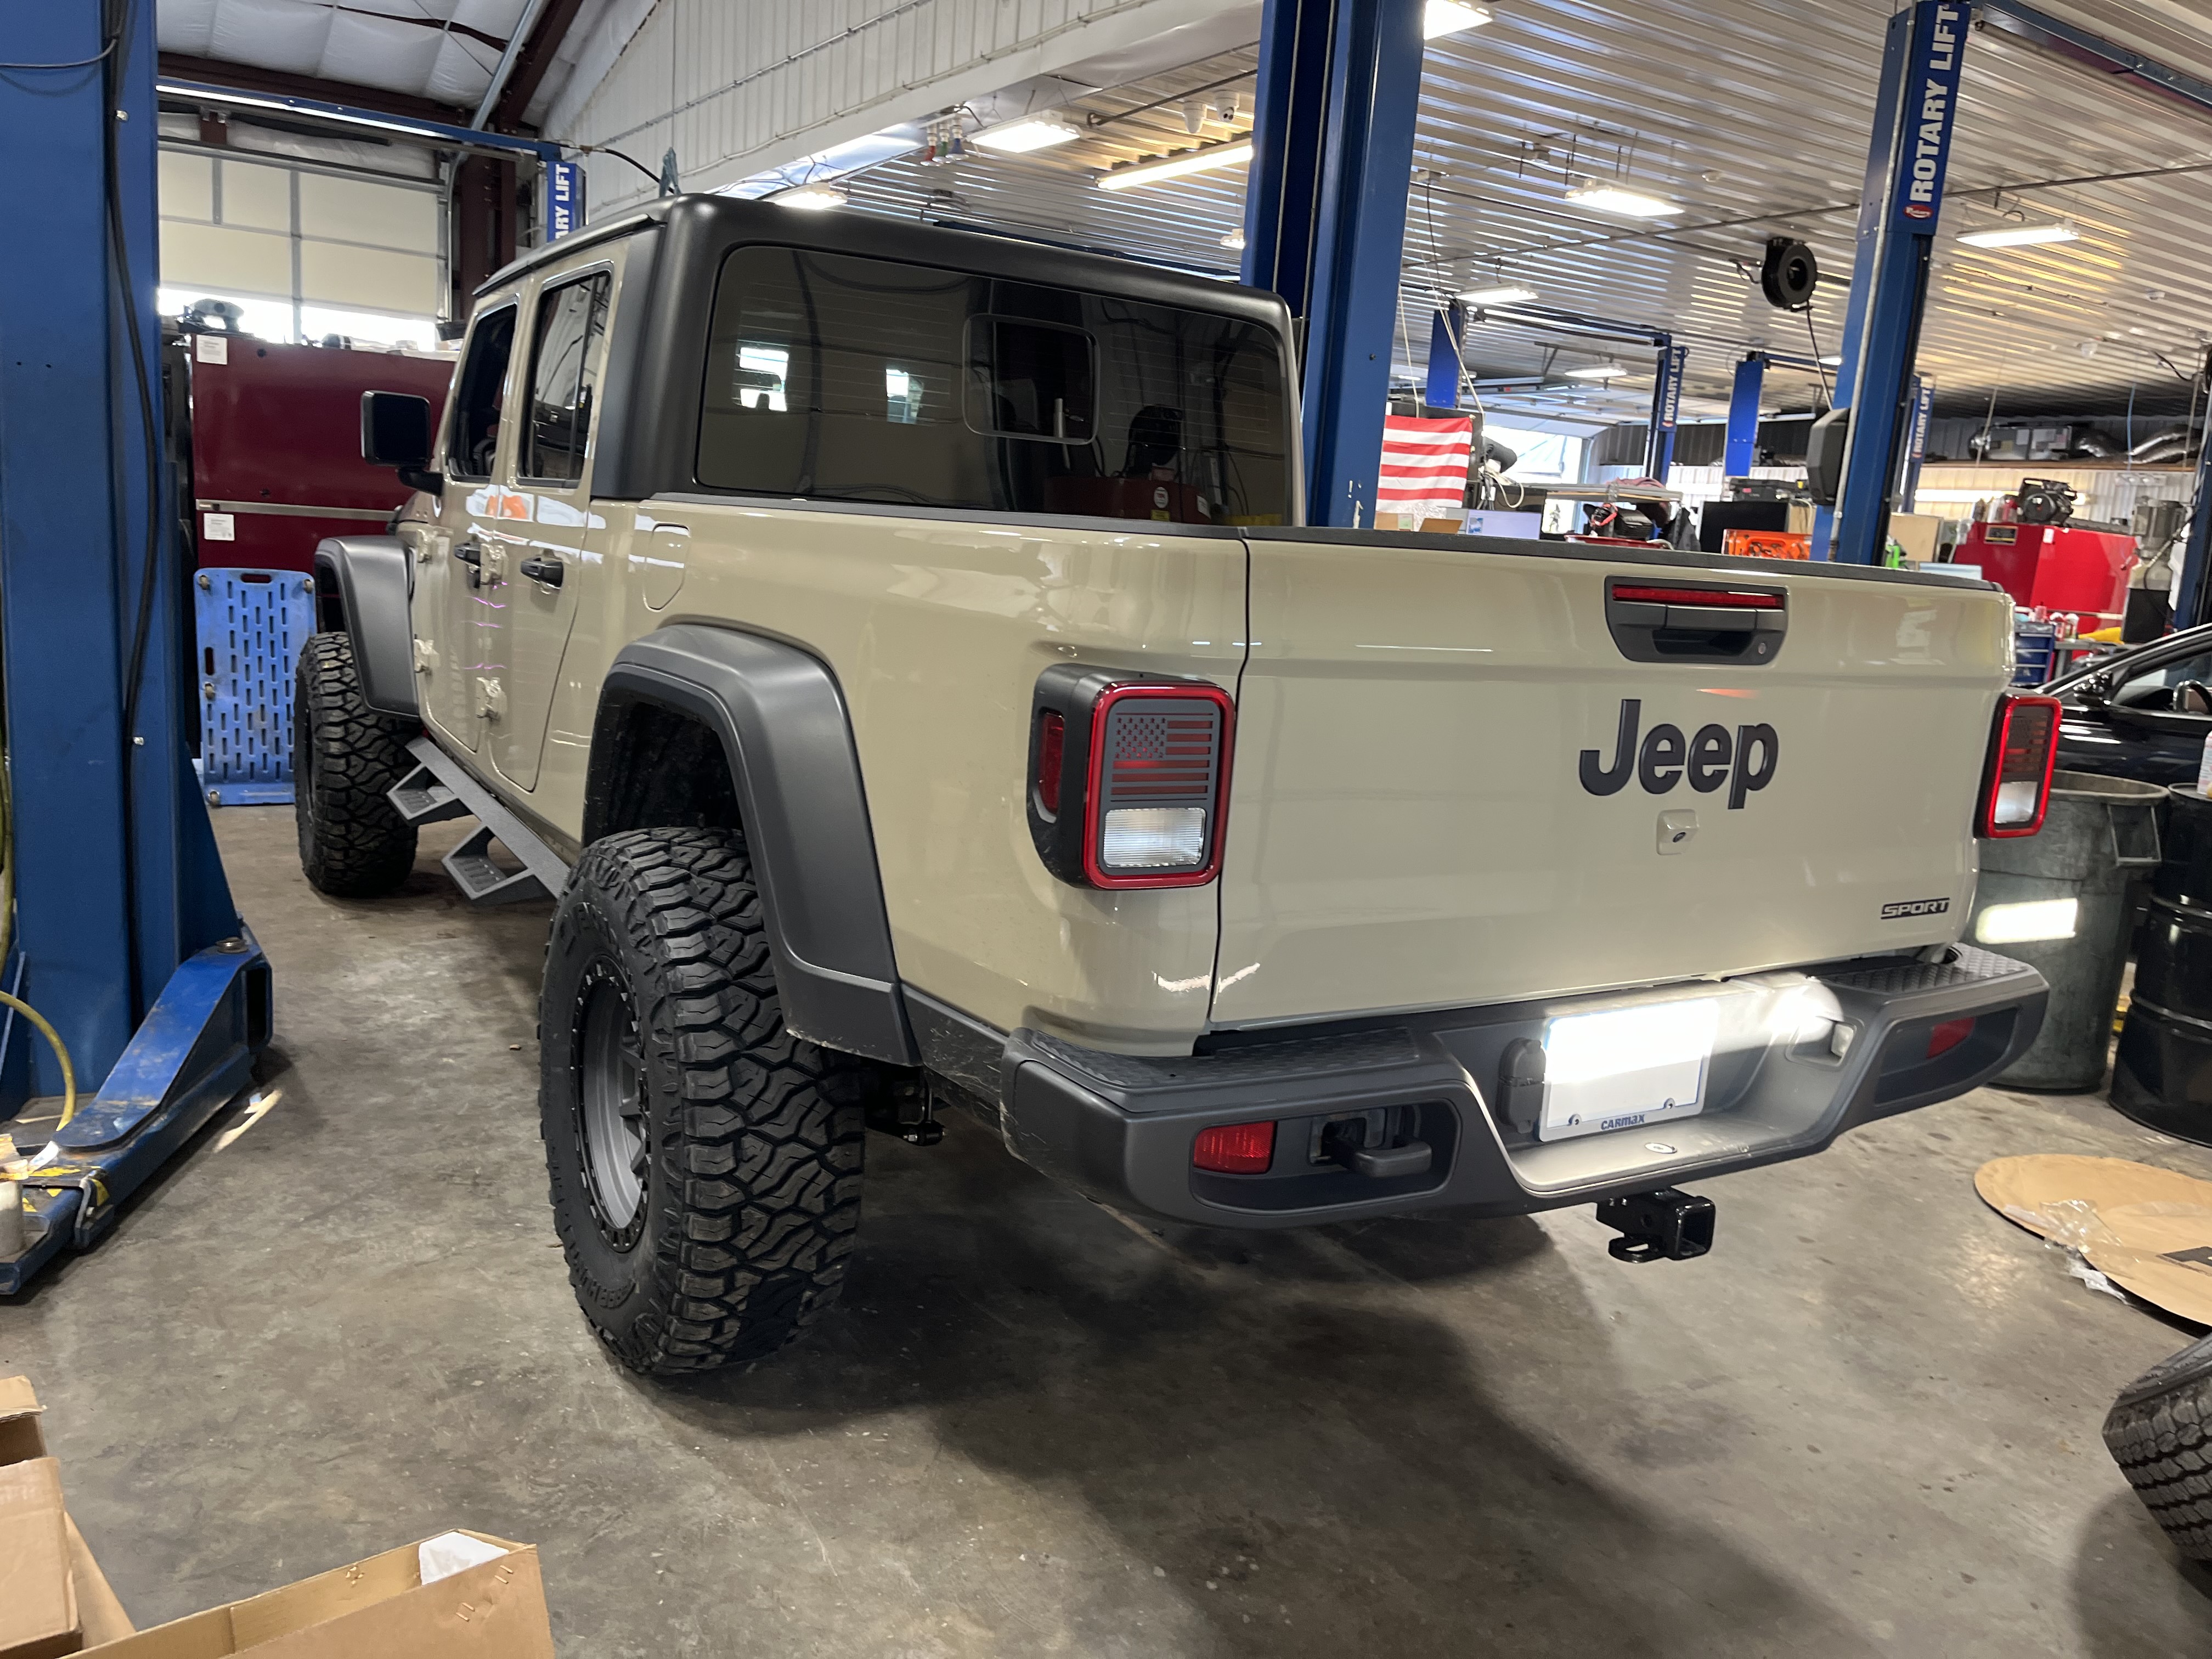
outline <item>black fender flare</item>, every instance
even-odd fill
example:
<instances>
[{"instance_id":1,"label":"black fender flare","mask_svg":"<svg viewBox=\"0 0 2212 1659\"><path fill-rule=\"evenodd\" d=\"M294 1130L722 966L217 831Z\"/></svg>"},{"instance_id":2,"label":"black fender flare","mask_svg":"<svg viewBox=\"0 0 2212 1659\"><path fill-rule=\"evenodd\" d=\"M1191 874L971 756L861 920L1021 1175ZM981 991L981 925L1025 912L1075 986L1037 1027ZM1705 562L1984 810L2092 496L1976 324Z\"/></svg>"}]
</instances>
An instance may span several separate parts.
<instances>
[{"instance_id":1,"label":"black fender flare","mask_svg":"<svg viewBox=\"0 0 2212 1659\"><path fill-rule=\"evenodd\" d=\"M349 636L364 696L372 709L414 720L421 719L415 672L410 614L410 557L398 536L328 537L318 544L313 558L318 590L336 594L342 610L344 629Z\"/></svg>"},{"instance_id":2,"label":"black fender flare","mask_svg":"<svg viewBox=\"0 0 2212 1659\"><path fill-rule=\"evenodd\" d=\"M785 1023L793 1033L824 1046L908 1066L919 1061L899 981L866 800L847 705L832 671L817 657L789 642L722 627L684 623L664 628L623 647L604 679L588 771L583 842L598 840L611 820L615 736L627 705L645 702L698 720L720 740L758 886Z\"/></svg>"}]
</instances>

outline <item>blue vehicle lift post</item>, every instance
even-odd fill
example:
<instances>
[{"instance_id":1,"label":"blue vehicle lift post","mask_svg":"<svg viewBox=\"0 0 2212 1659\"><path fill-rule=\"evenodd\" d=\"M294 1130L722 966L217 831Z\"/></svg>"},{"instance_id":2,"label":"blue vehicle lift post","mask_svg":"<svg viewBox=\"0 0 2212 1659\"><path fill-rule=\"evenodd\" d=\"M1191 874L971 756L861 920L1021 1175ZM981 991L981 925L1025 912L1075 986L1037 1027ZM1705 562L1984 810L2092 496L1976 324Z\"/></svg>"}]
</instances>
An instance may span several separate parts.
<instances>
[{"instance_id":1,"label":"blue vehicle lift post","mask_svg":"<svg viewBox=\"0 0 2212 1659\"><path fill-rule=\"evenodd\" d=\"M1926 299L1972 8L1966 0L1921 0L1890 18L1856 235L1856 247L1834 405L1850 422L1828 557L1869 565L1881 562L1907 416L1906 402Z\"/></svg>"},{"instance_id":2,"label":"blue vehicle lift post","mask_svg":"<svg viewBox=\"0 0 2212 1659\"><path fill-rule=\"evenodd\" d=\"M1757 462L1757 442L1765 375L1768 360L1763 353L1747 353L1735 370L1727 425L1723 463L1724 477L1747 477Z\"/></svg>"},{"instance_id":3,"label":"blue vehicle lift post","mask_svg":"<svg viewBox=\"0 0 2212 1659\"><path fill-rule=\"evenodd\" d=\"M1343 526L1372 520L1388 400L1423 51L1422 9L1416 0L1267 0L1262 23L1253 158L1247 198L1243 280L1280 293L1300 323L1307 521Z\"/></svg>"},{"instance_id":4,"label":"blue vehicle lift post","mask_svg":"<svg viewBox=\"0 0 2212 1659\"><path fill-rule=\"evenodd\" d=\"M0 664L4 669L15 914L8 981L55 1024L76 1064L79 1107L25 1187L30 1241L25 1254L0 1262L0 1292L12 1291L64 1244L87 1245L113 1221L115 1206L244 1086L270 1027L270 968L237 915L190 764L190 704L180 693L186 609L163 459L156 276L155 20L151 3L111 8L96 0L45 0L1 12L0 83L0 211L15 231L0 243ZM27 1069L32 1093L60 1093L58 1064L42 1047ZM7 1046L37 1041L26 1021L10 1017L0 1034ZM27 1154L46 1133L42 1121L16 1117ZM124 20L117 38L102 33L111 12Z\"/></svg>"}]
</instances>

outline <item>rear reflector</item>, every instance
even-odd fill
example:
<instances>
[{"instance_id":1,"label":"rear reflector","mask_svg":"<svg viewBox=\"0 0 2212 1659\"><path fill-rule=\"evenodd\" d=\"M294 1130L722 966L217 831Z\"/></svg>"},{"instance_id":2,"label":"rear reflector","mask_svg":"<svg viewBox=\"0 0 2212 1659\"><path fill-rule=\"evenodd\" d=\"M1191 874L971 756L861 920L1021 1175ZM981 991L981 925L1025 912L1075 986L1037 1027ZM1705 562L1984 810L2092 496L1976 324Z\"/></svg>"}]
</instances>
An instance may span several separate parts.
<instances>
[{"instance_id":1,"label":"rear reflector","mask_svg":"<svg viewBox=\"0 0 2212 1659\"><path fill-rule=\"evenodd\" d=\"M1612 588L1612 597L1615 601L1712 608L1765 610L1783 610L1784 604L1783 595L1775 592L1741 592L1620 584Z\"/></svg>"},{"instance_id":2,"label":"rear reflector","mask_svg":"<svg viewBox=\"0 0 2212 1659\"><path fill-rule=\"evenodd\" d=\"M1972 1036L1977 1021L1972 1016L1939 1023L1930 1030L1927 1049L1927 1058L1931 1060L1958 1047Z\"/></svg>"},{"instance_id":3,"label":"rear reflector","mask_svg":"<svg viewBox=\"0 0 2212 1659\"><path fill-rule=\"evenodd\" d=\"M1985 769L1983 793L1977 817L1976 835L1987 838L2012 838L2033 836L2039 830L2046 812L2060 722L2060 703L2048 697L2006 694L2001 700Z\"/></svg>"},{"instance_id":4,"label":"rear reflector","mask_svg":"<svg viewBox=\"0 0 2212 1659\"><path fill-rule=\"evenodd\" d=\"M1065 738L1065 719L1059 712L1048 710L1042 715L1037 748L1035 783L1037 804L1045 817L1056 817L1059 811Z\"/></svg>"},{"instance_id":5,"label":"rear reflector","mask_svg":"<svg viewBox=\"0 0 2212 1659\"><path fill-rule=\"evenodd\" d=\"M1209 1127L1200 1131L1194 1140L1192 1158L1194 1168L1229 1174L1264 1174L1271 1164L1276 1126L1273 1120Z\"/></svg>"}]
</instances>

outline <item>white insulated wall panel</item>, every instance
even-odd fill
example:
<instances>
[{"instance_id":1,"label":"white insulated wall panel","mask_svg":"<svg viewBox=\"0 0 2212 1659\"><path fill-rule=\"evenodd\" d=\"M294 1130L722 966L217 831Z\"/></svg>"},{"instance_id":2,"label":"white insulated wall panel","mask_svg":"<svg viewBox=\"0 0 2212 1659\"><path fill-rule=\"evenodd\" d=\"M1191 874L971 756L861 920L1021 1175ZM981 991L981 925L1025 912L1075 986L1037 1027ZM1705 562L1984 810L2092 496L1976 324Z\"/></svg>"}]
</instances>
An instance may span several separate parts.
<instances>
[{"instance_id":1,"label":"white insulated wall panel","mask_svg":"<svg viewBox=\"0 0 2212 1659\"><path fill-rule=\"evenodd\" d=\"M806 5L783 0L660 0L632 35L609 71L572 114L556 107L550 137L618 147L653 169L672 143L685 189L713 189L872 131L912 120L946 106L1231 8L1231 0L827 0ZM599 216L653 195L653 184L632 167L603 155L588 158L592 215Z\"/></svg>"}]
</instances>

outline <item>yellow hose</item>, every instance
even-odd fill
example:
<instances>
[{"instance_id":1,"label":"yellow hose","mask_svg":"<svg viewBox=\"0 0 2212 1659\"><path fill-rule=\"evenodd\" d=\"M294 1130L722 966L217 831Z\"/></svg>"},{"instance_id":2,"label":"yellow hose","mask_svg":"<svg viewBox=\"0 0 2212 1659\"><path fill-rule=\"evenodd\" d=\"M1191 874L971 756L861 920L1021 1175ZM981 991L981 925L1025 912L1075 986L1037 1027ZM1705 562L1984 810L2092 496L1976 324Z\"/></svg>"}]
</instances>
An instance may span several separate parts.
<instances>
[{"instance_id":1,"label":"yellow hose","mask_svg":"<svg viewBox=\"0 0 2212 1659\"><path fill-rule=\"evenodd\" d=\"M12 799L4 755L0 753L0 969L4 969L11 939L15 892L12 826ZM66 1125L74 1115L76 1105L76 1090L72 1063L64 1044L52 1024L26 1001L0 990L0 1005L16 1010L32 1022L51 1046L58 1060L64 1083L64 1108L56 1129Z\"/></svg>"},{"instance_id":2,"label":"yellow hose","mask_svg":"<svg viewBox=\"0 0 2212 1659\"><path fill-rule=\"evenodd\" d=\"M15 1009L30 1021L50 1044L58 1060L63 1075L64 1088L64 1107L56 1129L66 1125L74 1115L77 1103L76 1088L71 1060L65 1046L51 1024L27 1003L6 992L0 992L0 1005Z\"/></svg>"}]
</instances>

